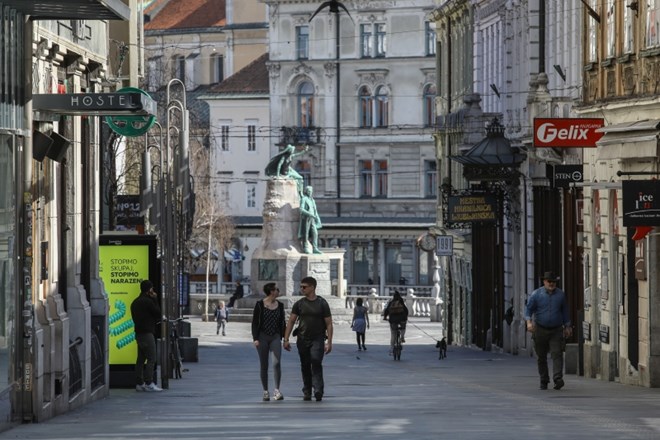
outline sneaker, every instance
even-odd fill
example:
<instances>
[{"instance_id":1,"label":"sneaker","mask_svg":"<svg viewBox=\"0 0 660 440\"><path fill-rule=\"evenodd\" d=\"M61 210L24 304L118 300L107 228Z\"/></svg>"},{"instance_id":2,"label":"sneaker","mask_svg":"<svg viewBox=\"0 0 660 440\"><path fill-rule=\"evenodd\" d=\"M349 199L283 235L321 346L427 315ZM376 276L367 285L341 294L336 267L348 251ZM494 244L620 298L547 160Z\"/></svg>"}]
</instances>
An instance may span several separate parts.
<instances>
[{"instance_id":1,"label":"sneaker","mask_svg":"<svg viewBox=\"0 0 660 440\"><path fill-rule=\"evenodd\" d=\"M163 391L162 388L161 388L154 383L153 382L147 385L144 385L144 391L151 392L159 392Z\"/></svg>"},{"instance_id":2,"label":"sneaker","mask_svg":"<svg viewBox=\"0 0 660 440\"><path fill-rule=\"evenodd\" d=\"M142 392L146 391L145 388L145 384L137 384L135 388L137 392Z\"/></svg>"},{"instance_id":3,"label":"sneaker","mask_svg":"<svg viewBox=\"0 0 660 440\"><path fill-rule=\"evenodd\" d=\"M263 394L263 401L268 401L270 400L270 396L268 391L264 391Z\"/></svg>"},{"instance_id":4,"label":"sneaker","mask_svg":"<svg viewBox=\"0 0 660 440\"><path fill-rule=\"evenodd\" d=\"M363 345L362 348L365 352L367 350L366 346Z\"/></svg>"},{"instance_id":5,"label":"sneaker","mask_svg":"<svg viewBox=\"0 0 660 440\"><path fill-rule=\"evenodd\" d=\"M323 393L319 392L317 392L313 395L315 396L315 400L317 401L321 401L323 396Z\"/></svg>"},{"instance_id":6,"label":"sneaker","mask_svg":"<svg viewBox=\"0 0 660 440\"><path fill-rule=\"evenodd\" d=\"M362 351L362 349L359 345L358 350L358 351Z\"/></svg>"},{"instance_id":7,"label":"sneaker","mask_svg":"<svg viewBox=\"0 0 660 440\"><path fill-rule=\"evenodd\" d=\"M565 384L562 378L556 380L553 388L556 390L560 390Z\"/></svg>"},{"instance_id":8,"label":"sneaker","mask_svg":"<svg viewBox=\"0 0 660 440\"><path fill-rule=\"evenodd\" d=\"M226 333L224 332L221 334L224 336L226 336Z\"/></svg>"},{"instance_id":9,"label":"sneaker","mask_svg":"<svg viewBox=\"0 0 660 440\"><path fill-rule=\"evenodd\" d=\"M401 339L401 343L405 343L405 341L406 343L405 338L402 337Z\"/></svg>"},{"instance_id":10,"label":"sneaker","mask_svg":"<svg viewBox=\"0 0 660 440\"><path fill-rule=\"evenodd\" d=\"M284 398L282 394L279 390L275 390L274 392L273 399L277 401L285 399Z\"/></svg>"},{"instance_id":11,"label":"sneaker","mask_svg":"<svg viewBox=\"0 0 660 440\"><path fill-rule=\"evenodd\" d=\"M311 401L312 396L310 391L304 391L303 394L303 400L306 401Z\"/></svg>"},{"instance_id":12,"label":"sneaker","mask_svg":"<svg viewBox=\"0 0 660 440\"><path fill-rule=\"evenodd\" d=\"M546 382L541 382L539 388L541 390L547 390L548 388L548 383Z\"/></svg>"}]
</instances>

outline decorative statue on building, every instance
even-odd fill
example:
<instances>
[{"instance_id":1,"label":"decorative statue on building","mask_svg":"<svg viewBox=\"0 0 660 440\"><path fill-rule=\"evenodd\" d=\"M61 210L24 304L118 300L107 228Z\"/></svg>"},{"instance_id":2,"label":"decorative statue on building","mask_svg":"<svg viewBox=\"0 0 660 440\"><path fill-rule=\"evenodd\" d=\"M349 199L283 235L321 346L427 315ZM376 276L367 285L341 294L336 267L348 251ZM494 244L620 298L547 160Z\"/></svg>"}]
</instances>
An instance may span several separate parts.
<instances>
[{"instance_id":1,"label":"decorative statue on building","mask_svg":"<svg viewBox=\"0 0 660 440\"><path fill-rule=\"evenodd\" d=\"M300 201L300 212L299 237L301 240L303 252L309 254L319 254L323 253L318 249L318 231L322 226L313 197L313 187L308 185L305 189Z\"/></svg>"},{"instance_id":2,"label":"decorative statue on building","mask_svg":"<svg viewBox=\"0 0 660 440\"><path fill-rule=\"evenodd\" d=\"M291 165L294 157L298 156L308 151L309 147L305 146L301 151L296 152L296 147L292 145L288 145L285 149L271 158L265 169L265 175L273 177L288 177L293 178L296 182L299 194L302 199L303 185L303 178Z\"/></svg>"}]
</instances>

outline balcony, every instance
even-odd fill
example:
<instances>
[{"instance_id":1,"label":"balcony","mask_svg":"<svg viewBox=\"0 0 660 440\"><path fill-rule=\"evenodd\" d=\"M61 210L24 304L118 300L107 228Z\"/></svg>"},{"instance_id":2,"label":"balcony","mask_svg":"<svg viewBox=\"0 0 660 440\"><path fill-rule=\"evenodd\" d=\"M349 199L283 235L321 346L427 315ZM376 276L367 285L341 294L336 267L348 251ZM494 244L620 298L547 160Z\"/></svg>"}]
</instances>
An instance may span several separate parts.
<instances>
[{"instance_id":1,"label":"balcony","mask_svg":"<svg viewBox=\"0 0 660 440\"><path fill-rule=\"evenodd\" d=\"M320 127L281 127L280 142L276 145L281 146L293 145L296 146L320 144Z\"/></svg>"}]
</instances>

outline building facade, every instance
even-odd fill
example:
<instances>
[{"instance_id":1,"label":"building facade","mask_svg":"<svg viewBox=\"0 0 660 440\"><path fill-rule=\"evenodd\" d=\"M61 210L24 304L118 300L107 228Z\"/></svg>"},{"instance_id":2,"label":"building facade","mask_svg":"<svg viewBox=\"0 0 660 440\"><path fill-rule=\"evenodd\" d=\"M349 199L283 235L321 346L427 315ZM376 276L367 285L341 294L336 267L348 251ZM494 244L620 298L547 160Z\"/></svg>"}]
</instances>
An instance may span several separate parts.
<instances>
[{"instance_id":1,"label":"building facade","mask_svg":"<svg viewBox=\"0 0 660 440\"><path fill-rule=\"evenodd\" d=\"M434 5L434 1L362 1L344 2L347 10L336 13L324 9L315 14L321 3L312 1L268 1L270 26L269 35L270 109L271 127L280 129L272 144L271 156L288 144L309 146L308 152L296 158L295 168L314 189L314 193L324 226L319 233L323 246L344 248L346 252L344 273L349 285L374 285L382 295L401 285L432 285L432 257L418 248L415 240L432 225L437 194L437 169L432 136L435 113L433 104L436 92L435 53L435 31L428 17Z\"/></svg>"},{"instance_id":2,"label":"building facade","mask_svg":"<svg viewBox=\"0 0 660 440\"><path fill-rule=\"evenodd\" d=\"M110 21L126 22L124 27L137 26L137 3L111 0L78 2L55 5L34 2L0 1L0 18L3 27L0 63L3 90L0 111L3 177L6 189L2 204L2 352L3 385L0 429L6 429L14 423L44 420L107 395L109 388L107 321L108 303L98 269L98 237L100 233L100 175L95 164L100 162L101 122L98 113L81 115L66 95L98 93L117 87L107 82L114 78L110 59ZM69 104L62 107L43 104L51 99ZM135 39L124 43L137 45L137 27L132 34Z\"/></svg>"},{"instance_id":3,"label":"building facade","mask_svg":"<svg viewBox=\"0 0 660 440\"><path fill-rule=\"evenodd\" d=\"M660 127L660 100L657 92L660 79L660 42L657 19L660 13L660 5L653 2L635 2L631 4L611 1L601 2L589 1L582 16L584 31L581 36L584 47L581 59L583 71L583 92L578 110L581 116L603 118L605 122L598 148L585 152L584 217L584 271L585 277L583 330L584 334L584 375L650 387L660 387L660 329L659 325L660 299L658 292L658 240L653 221L643 230L627 224L628 209L624 207L635 200L643 191L625 192L624 185L646 184L658 174L658 131Z\"/></svg>"}]
</instances>

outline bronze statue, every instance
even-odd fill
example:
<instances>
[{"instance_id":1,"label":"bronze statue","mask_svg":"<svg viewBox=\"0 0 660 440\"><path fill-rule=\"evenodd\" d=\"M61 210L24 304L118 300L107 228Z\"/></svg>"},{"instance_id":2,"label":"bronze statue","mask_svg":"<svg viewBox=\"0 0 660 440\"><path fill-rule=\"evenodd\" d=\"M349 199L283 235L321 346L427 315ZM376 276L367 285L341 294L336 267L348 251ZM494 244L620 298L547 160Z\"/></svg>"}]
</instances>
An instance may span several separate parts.
<instances>
[{"instance_id":1,"label":"bronze statue","mask_svg":"<svg viewBox=\"0 0 660 440\"><path fill-rule=\"evenodd\" d=\"M273 177L289 177L295 179L298 188L298 192L302 197L303 178L291 165L294 157L301 155L308 151L309 147L305 145L304 149L298 152L295 151L296 147L292 145L288 145L285 149L271 158L265 169L265 175Z\"/></svg>"},{"instance_id":2,"label":"bronze statue","mask_svg":"<svg viewBox=\"0 0 660 440\"><path fill-rule=\"evenodd\" d=\"M303 252L309 254L319 254L323 253L318 249L318 231L322 226L321 220L319 216L313 196L313 187L308 185L305 189L300 201L300 212L299 237L302 243Z\"/></svg>"}]
</instances>

